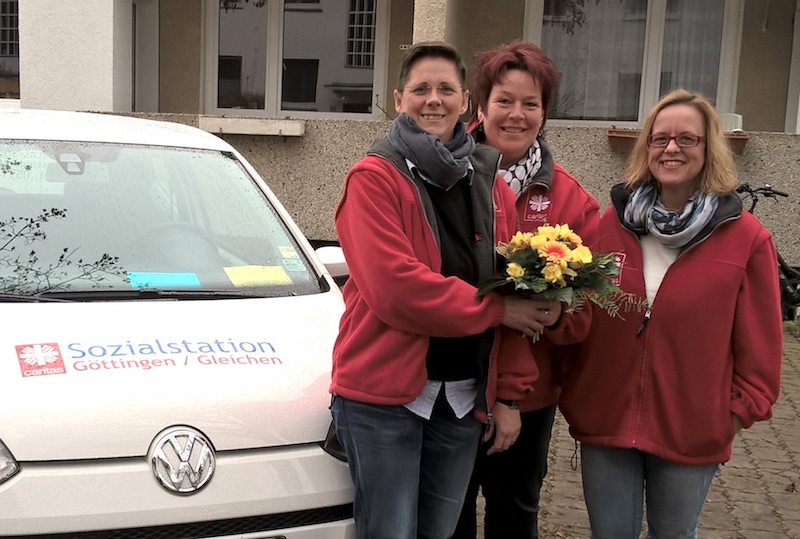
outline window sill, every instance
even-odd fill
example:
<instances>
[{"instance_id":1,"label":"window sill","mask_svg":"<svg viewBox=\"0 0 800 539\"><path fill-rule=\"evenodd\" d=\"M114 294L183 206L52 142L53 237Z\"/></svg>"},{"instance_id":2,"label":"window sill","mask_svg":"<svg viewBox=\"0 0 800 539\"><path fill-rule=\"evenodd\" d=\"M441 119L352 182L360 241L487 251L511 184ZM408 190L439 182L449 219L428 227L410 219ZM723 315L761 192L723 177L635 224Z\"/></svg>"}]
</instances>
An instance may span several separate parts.
<instances>
[{"instance_id":1,"label":"window sill","mask_svg":"<svg viewBox=\"0 0 800 539\"><path fill-rule=\"evenodd\" d=\"M610 128L605 131L609 142L613 150L624 153L629 153L633 148L640 133L640 129L628 129ZM741 155L750 137L749 134L742 132L726 132L725 135L729 145L734 154Z\"/></svg>"},{"instance_id":2,"label":"window sill","mask_svg":"<svg viewBox=\"0 0 800 539\"><path fill-rule=\"evenodd\" d=\"M0 98L0 108L14 108L16 109L20 108L20 99L16 98Z\"/></svg>"},{"instance_id":3,"label":"window sill","mask_svg":"<svg viewBox=\"0 0 800 539\"><path fill-rule=\"evenodd\" d=\"M285 3L284 11L288 12L292 11L299 12L321 12L323 11L319 4L293 4Z\"/></svg>"},{"instance_id":4,"label":"window sill","mask_svg":"<svg viewBox=\"0 0 800 539\"><path fill-rule=\"evenodd\" d=\"M199 121L200 129L216 134L234 134L276 136L290 136L301 137L305 135L305 120L290 119L244 118L205 116L200 116Z\"/></svg>"}]
</instances>

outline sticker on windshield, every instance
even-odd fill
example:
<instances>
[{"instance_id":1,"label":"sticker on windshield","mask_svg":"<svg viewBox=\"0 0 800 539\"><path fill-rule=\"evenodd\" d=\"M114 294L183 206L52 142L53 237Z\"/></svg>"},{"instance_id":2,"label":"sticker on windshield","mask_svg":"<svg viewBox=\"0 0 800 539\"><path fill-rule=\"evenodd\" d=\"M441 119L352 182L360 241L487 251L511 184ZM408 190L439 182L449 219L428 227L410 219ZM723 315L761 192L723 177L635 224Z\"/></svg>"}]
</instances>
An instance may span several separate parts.
<instances>
[{"instance_id":1,"label":"sticker on windshield","mask_svg":"<svg viewBox=\"0 0 800 539\"><path fill-rule=\"evenodd\" d=\"M287 271L292 272L301 272L305 271L305 267L302 261L293 259L285 259L282 261Z\"/></svg>"},{"instance_id":2,"label":"sticker on windshield","mask_svg":"<svg viewBox=\"0 0 800 539\"><path fill-rule=\"evenodd\" d=\"M291 279L283 268L279 266L269 266L251 265L249 266L227 267L224 269L230 280L236 286L282 285L288 285L292 283Z\"/></svg>"},{"instance_id":3,"label":"sticker on windshield","mask_svg":"<svg viewBox=\"0 0 800 539\"><path fill-rule=\"evenodd\" d=\"M151 272L127 272L128 278L132 287L137 288L187 287L200 287L201 285L198 276L194 273L173 273Z\"/></svg>"},{"instance_id":4,"label":"sticker on windshield","mask_svg":"<svg viewBox=\"0 0 800 539\"><path fill-rule=\"evenodd\" d=\"M16 351L21 371L23 377L28 377L55 374L61 374L66 372L63 359L57 343L41 343L37 344L16 345Z\"/></svg>"},{"instance_id":5,"label":"sticker on windshield","mask_svg":"<svg viewBox=\"0 0 800 539\"><path fill-rule=\"evenodd\" d=\"M295 248L291 246L277 246L278 249L281 255L281 257L286 259L290 258L295 259L300 258Z\"/></svg>"}]
</instances>

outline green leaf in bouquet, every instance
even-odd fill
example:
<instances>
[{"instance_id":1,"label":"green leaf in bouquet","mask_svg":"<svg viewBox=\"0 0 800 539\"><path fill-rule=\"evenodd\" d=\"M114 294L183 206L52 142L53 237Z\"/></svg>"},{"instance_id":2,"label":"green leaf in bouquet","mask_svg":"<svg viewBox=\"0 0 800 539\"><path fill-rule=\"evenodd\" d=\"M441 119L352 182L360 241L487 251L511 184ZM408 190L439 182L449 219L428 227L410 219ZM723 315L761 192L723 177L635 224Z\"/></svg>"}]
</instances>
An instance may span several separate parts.
<instances>
[{"instance_id":1,"label":"green leaf in bouquet","mask_svg":"<svg viewBox=\"0 0 800 539\"><path fill-rule=\"evenodd\" d=\"M503 278L498 278L489 280L481 284L478 288L476 295L481 296L486 294L491 291L506 285L510 284L510 282Z\"/></svg>"},{"instance_id":2,"label":"green leaf in bouquet","mask_svg":"<svg viewBox=\"0 0 800 539\"><path fill-rule=\"evenodd\" d=\"M574 293L574 289L570 287L560 288L559 289L553 288L547 290L543 292L545 298L551 301L559 301L569 305L573 303L575 294Z\"/></svg>"}]
</instances>

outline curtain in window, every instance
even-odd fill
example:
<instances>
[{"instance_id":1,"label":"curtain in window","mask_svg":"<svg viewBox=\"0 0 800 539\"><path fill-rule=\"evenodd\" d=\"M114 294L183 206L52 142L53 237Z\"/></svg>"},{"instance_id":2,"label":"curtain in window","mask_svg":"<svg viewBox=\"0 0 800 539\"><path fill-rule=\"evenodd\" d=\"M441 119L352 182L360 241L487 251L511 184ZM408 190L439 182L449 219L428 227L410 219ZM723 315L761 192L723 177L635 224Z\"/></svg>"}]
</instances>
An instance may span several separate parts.
<instances>
[{"instance_id":1,"label":"curtain in window","mask_svg":"<svg viewBox=\"0 0 800 539\"><path fill-rule=\"evenodd\" d=\"M662 31L646 35L648 0L545 0L542 35L542 48L555 63L561 75L561 82L550 117L560 119L622 121L637 121L642 84L648 84L659 89L661 94L678 87L700 92L714 101L716 96L721 47L724 0L695 1L687 0L666 0L666 11L653 9L652 27ZM644 53L648 48L661 55L661 70L650 75L656 80L642 80ZM653 42L653 36L663 35L663 42Z\"/></svg>"},{"instance_id":2,"label":"curtain in window","mask_svg":"<svg viewBox=\"0 0 800 539\"><path fill-rule=\"evenodd\" d=\"M553 118L592 120L635 120L638 112L645 34L647 0L605 0L580 2L576 0L565 2L555 1L545 2L542 38L542 48L555 63L562 77L554 107L549 116Z\"/></svg>"},{"instance_id":3,"label":"curtain in window","mask_svg":"<svg viewBox=\"0 0 800 539\"><path fill-rule=\"evenodd\" d=\"M662 70L659 88L662 95L673 89L681 87L704 95L714 102L716 97L721 49L724 0L709 0L702 2L682 0L669 0L667 4L662 60Z\"/></svg>"}]
</instances>

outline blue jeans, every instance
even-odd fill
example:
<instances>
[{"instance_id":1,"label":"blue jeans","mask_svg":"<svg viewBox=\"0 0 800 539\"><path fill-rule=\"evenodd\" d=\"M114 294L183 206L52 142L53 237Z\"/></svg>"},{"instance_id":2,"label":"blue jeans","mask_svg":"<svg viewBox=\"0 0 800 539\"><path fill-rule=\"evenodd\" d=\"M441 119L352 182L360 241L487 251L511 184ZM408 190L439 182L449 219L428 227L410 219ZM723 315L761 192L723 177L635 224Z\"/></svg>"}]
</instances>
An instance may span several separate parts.
<instances>
[{"instance_id":1,"label":"blue jeans","mask_svg":"<svg viewBox=\"0 0 800 539\"><path fill-rule=\"evenodd\" d=\"M581 444L582 472L584 496L589 516L593 539L638 539L642 528L643 506L646 501L648 539L696 539L700 514L714 477L719 468L718 464L697 466L674 463L634 449L611 448Z\"/></svg>"},{"instance_id":2,"label":"blue jeans","mask_svg":"<svg viewBox=\"0 0 800 539\"><path fill-rule=\"evenodd\" d=\"M331 408L337 435L346 452L355 489L354 512L357 538L362 539L382 539L449 538L456 526L472 470L483 425L470 414L458 420L440 393L430 420L425 420L403 407L368 404L334 396Z\"/></svg>"}]
</instances>

